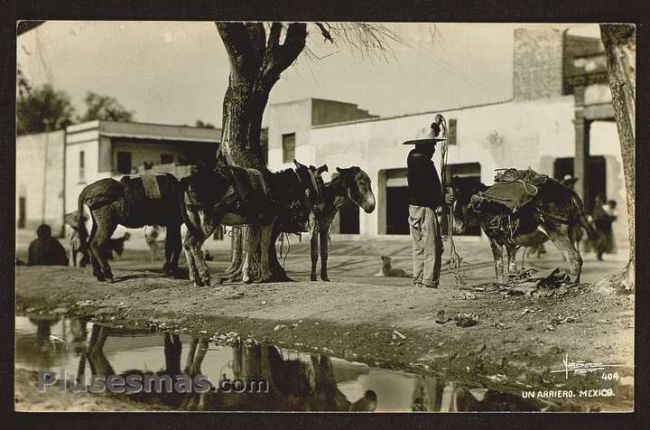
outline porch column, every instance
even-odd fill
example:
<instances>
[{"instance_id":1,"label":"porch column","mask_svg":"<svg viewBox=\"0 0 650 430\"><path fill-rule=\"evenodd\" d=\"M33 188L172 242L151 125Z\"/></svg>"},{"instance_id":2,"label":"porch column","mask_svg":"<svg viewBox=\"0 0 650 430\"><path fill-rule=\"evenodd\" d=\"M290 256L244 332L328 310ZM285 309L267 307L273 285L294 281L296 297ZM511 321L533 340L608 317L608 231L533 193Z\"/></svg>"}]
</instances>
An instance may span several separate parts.
<instances>
[{"instance_id":1,"label":"porch column","mask_svg":"<svg viewBox=\"0 0 650 430\"><path fill-rule=\"evenodd\" d=\"M575 186L575 190L583 202L587 211L590 212L592 208L593 202L586 200L591 197L589 190L589 168L590 146L590 121L584 117L584 86L575 87L574 95L575 97L575 115L573 120L575 133L574 177L579 178Z\"/></svg>"}]
</instances>

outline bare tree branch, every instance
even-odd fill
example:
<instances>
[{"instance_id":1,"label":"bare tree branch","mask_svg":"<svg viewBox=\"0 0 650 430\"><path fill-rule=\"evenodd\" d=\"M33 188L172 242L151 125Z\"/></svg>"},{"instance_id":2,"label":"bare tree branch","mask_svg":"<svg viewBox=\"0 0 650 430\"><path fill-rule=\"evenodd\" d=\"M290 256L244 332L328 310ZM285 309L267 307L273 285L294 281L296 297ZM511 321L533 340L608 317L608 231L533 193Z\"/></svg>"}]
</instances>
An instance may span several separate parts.
<instances>
[{"instance_id":1,"label":"bare tree branch","mask_svg":"<svg viewBox=\"0 0 650 430\"><path fill-rule=\"evenodd\" d=\"M278 79L280 74L285 70L293 63L303 50L306 44L307 32L305 23L293 23L288 25L283 45L277 45L272 53L272 56L266 59L263 74L264 79L274 82Z\"/></svg>"},{"instance_id":2,"label":"bare tree branch","mask_svg":"<svg viewBox=\"0 0 650 430\"><path fill-rule=\"evenodd\" d=\"M333 39L329 30L330 27L328 23L326 29L325 24L317 22L316 23L316 24L324 38L325 41L329 41L330 43L335 44L334 39Z\"/></svg>"}]
</instances>

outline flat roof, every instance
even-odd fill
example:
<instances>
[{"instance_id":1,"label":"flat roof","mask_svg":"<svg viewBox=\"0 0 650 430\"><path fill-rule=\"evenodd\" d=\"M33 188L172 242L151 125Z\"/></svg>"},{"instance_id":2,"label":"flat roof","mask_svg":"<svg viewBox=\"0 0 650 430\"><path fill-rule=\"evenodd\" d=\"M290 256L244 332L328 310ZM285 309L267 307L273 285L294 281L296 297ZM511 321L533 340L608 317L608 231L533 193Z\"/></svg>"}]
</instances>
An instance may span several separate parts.
<instances>
[{"instance_id":1,"label":"flat roof","mask_svg":"<svg viewBox=\"0 0 650 430\"><path fill-rule=\"evenodd\" d=\"M100 136L115 137L124 137L144 139L171 140L176 140L200 142L215 143L219 143L221 138L221 129L196 127L180 125L157 124L149 123L105 121L100 120L98 121L91 121L70 126L66 130L68 135L85 132L96 131Z\"/></svg>"}]
</instances>

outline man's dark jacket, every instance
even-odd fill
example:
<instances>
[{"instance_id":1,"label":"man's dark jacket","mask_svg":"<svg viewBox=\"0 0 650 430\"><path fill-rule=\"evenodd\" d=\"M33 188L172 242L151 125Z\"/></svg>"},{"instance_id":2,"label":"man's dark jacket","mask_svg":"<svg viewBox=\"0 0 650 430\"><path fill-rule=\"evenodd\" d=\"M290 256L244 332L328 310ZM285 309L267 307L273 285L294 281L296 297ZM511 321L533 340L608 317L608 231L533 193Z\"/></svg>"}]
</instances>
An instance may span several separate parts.
<instances>
[{"instance_id":1,"label":"man's dark jacket","mask_svg":"<svg viewBox=\"0 0 650 430\"><path fill-rule=\"evenodd\" d=\"M442 205L444 202L442 194L441 184L439 176L432 160L413 149L409 153L407 160L408 172L409 205L429 207L434 209Z\"/></svg>"}]
</instances>

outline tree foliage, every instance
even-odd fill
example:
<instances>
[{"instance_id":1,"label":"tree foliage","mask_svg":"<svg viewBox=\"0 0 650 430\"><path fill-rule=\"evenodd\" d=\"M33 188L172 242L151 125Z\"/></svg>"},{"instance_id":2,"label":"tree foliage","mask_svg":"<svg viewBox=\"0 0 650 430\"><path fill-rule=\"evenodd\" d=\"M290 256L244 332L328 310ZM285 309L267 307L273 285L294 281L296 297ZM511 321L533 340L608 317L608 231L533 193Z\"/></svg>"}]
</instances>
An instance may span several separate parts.
<instances>
[{"instance_id":1,"label":"tree foliage","mask_svg":"<svg viewBox=\"0 0 650 430\"><path fill-rule=\"evenodd\" d=\"M97 120L124 122L132 121L134 117L134 111L129 111L118 102L114 97L102 95L89 91L84 98L84 102L86 106L86 110L84 114L78 118L79 122L83 122Z\"/></svg>"},{"instance_id":2,"label":"tree foliage","mask_svg":"<svg viewBox=\"0 0 650 430\"><path fill-rule=\"evenodd\" d=\"M32 89L22 73L19 73L17 109L17 134L35 133L65 128L73 122L74 109L67 93L60 91L56 91L51 85L47 84Z\"/></svg>"}]
</instances>

